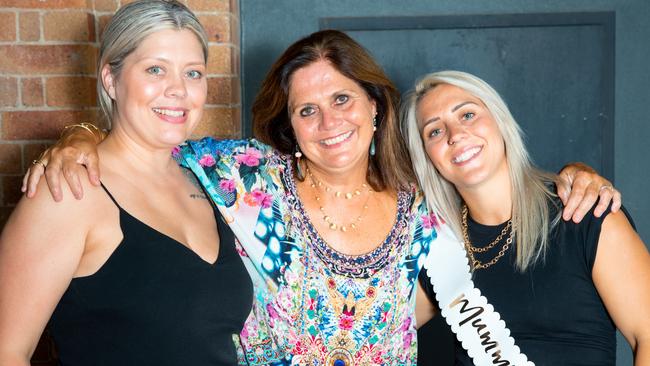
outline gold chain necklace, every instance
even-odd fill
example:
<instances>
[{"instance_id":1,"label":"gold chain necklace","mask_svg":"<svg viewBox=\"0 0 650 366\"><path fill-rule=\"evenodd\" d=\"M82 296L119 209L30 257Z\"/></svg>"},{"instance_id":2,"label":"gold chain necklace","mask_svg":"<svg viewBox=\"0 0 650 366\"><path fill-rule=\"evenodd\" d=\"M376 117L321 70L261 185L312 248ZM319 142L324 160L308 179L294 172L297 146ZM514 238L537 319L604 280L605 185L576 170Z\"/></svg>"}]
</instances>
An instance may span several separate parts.
<instances>
[{"instance_id":1,"label":"gold chain necklace","mask_svg":"<svg viewBox=\"0 0 650 366\"><path fill-rule=\"evenodd\" d=\"M362 207L361 213L349 224L338 224L333 221L331 216L326 213L325 209L321 204L321 198L318 194L319 188L325 187L325 192L330 192L331 188L326 186L320 181L315 178L311 172L308 166L307 166L306 170L311 181L310 186L316 191L315 198L319 205L319 209L321 213L321 218L328 226L332 231L340 230L343 232L347 232L348 228L355 230L361 222L368 207L368 203L373 190L371 189L365 183L361 186L367 189L368 195ZM354 193L346 193L344 197L348 199L361 195L361 190L355 190ZM334 196L338 198L341 197L341 192L336 192Z\"/></svg>"},{"instance_id":2,"label":"gold chain necklace","mask_svg":"<svg viewBox=\"0 0 650 366\"><path fill-rule=\"evenodd\" d=\"M514 239L514 231L512 227L512 220L510 219L495 240L486 246L481 248L474 247L469 240L467 219L468 215L468 209L466 205L464 205L462 211L462 233L466 248L473 266L475 270L488 268L498 262L500 258L504 256L506 251L508 250ZM489 261L485 263L483 263L475 258L474 253L483 253L495 247L501 241L508 230L510 230L510 234L506 240L506 242L499 251L497 255Z\"/></svg>"},{"instance_id":3,"label":"gold chain necklace","mask_svg":"<svg viewBox=\"0 0 650 366\"><path fill-rule=\"evenodd\" d=\"M344 193L340 191L335 191L333 195L337 198L343 197L349 200L353 198L361 195L362 189L366 189L368 188L367 184L363 183L360 188L353 190L354 191ZM316 186L324 188L327 193L332 191L331 187L328 186L314 176L307 165L306 170L308 175L312 183L312 187Z\"/></svg>"}]
</instances>

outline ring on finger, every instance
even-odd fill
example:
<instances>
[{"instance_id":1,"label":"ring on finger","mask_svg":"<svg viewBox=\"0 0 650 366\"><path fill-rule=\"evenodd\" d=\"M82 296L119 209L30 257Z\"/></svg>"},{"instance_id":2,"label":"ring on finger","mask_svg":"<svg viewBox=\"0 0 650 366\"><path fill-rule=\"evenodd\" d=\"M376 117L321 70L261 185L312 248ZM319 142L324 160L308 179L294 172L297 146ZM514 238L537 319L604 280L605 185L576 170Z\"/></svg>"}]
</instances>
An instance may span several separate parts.
<instances>
[{"instance_id":1,"label":"ring on finger","mask_svg":"<svg viewBox=\"0 0 650 366\"><path fill-rule=\"evenodd\" d=\"M600 187L599 191L601 191L605 189L607 189L611 191L612 193L614 190L614 189L612 185L604 185Z\"/></svg>"},{"instance_id":2,"label":"ring on finger","mask_svg":"<svg viewBox=\"0 0 650 366\"><path fill-rule=\"evenodd\" d=\"M42 160L38 159L39 160L33 160L32 163L34 165L39 165L39 164L44 168L42 169L46 169L46 165Z\"/></svg>"}]
</instances>

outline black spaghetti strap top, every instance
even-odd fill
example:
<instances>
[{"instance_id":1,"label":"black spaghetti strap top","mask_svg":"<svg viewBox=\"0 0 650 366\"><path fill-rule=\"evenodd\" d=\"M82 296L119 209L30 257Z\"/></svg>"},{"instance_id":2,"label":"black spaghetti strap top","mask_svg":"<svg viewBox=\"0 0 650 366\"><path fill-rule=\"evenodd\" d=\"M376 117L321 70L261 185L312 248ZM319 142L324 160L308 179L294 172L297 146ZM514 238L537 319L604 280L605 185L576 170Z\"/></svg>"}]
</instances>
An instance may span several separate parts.
<instances>
[{"instance_id":1,"label":"black spaghetti strap top","mask_svg":"<svg viewBox=\"0 0 650 366\"><path fill-rule=\"evenodd\" d=\"M108 195L118 208L123 239L105 263L95 274L73 279L53 313L49 326L58 349L60 365L157 365L237 365L237 356L233 336L238 335L251 309L253 294L251 280L235 248L233 234L217 210L214 210L220 239L219 254L214 265L206 262L186 246L148 226L124 210L104 187Z\"/></svg>"}]
</instances>

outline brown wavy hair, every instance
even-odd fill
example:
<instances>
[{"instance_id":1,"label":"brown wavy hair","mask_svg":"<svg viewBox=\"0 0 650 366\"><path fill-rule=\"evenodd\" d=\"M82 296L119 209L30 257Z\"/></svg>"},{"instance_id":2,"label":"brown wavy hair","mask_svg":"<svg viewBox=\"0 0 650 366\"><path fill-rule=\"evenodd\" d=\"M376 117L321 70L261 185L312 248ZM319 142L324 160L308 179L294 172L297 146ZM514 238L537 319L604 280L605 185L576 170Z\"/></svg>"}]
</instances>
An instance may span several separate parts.
<instances>
[{"instance_id":1,"label":"brown wavy hair","mask_svg":"<svg viewBox=\"0 0 650 366\"><path fill-rule=\"evenodd\" d=\"M322 30L299 40L290 46L286 50L272 66L265 78L252 106L253 126L254 136L259 140L286 154L292 153L297 145L288 110L288 96L292 75L299 69L321 60L329 62L338 72L359 84L376 103L377 109L377 130L374 135L376 147L376 156L370 156L367 177L369 184L376 190L407 188L415 179L408 152L400 133L398 118L399 92L381 68L363 47L343 32L335 30Z\"/></svg>"}]
</instances>

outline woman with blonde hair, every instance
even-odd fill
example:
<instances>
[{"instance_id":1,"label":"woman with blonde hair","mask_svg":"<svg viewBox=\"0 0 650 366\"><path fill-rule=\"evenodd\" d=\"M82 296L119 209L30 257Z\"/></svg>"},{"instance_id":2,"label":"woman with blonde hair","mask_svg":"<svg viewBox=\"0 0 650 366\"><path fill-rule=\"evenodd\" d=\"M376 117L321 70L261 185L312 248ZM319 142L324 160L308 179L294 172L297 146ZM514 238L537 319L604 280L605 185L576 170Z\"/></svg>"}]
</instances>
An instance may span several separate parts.
<instances>
[{"instance_id":1,"label":"woman with blonde hair","mask_svg":"<svg viewBox=\"0 0 650 366\"><path fill-rule=\"evenodd\" d=\"M473 282L501 316L518 346L528 359L538 365L611 365L615 364L616 328L621 331L634 350L636 366L650 364L650 255L624 213L607 211L600 219L590 212L580 224L561 220L561 203L553 191L554 175L537 169L532 163L523 142L521 130L498 93L484 81L472 75L456 71L442 71L427 75L417 83L414 91L405 100L403 107L403 132L408 144L416 174L429 206L440 213L463 241L473 274ZM469 353L458 345L456 355L456 364L473 365ZM420 278L430 296L436 295L426 275Z\"/></svg>"},{"instance_id":2,"label":"woman with blonde hair","mask_svg":"<svg viewBox=\"0 0 650 366\"><path fill-rule=\"evenodd\" d=\"M195 15L178 1L145 0L133 2L117 11L104 32L99 55L97 84L102 109L112 124L112 130L97 148L101 159L102 187L92 185L85 179L80 180L86 192L85 200L75 200L68 194L60 203L54 203L44 188L32 199L22 198L0 235L0 365L27 365L46 323L56 344L61 365L232 365L238 362L232 335L238 335L252 306L252 283L235 249L234 237L219 212L214 209L190 172L178 166L169 151L187 139L200 120L207 93L206 70L207 38Z\"/></svg>"}]
</instances>

